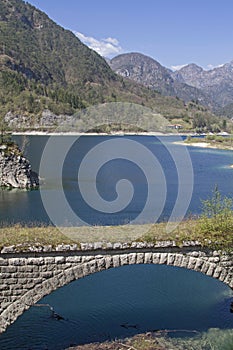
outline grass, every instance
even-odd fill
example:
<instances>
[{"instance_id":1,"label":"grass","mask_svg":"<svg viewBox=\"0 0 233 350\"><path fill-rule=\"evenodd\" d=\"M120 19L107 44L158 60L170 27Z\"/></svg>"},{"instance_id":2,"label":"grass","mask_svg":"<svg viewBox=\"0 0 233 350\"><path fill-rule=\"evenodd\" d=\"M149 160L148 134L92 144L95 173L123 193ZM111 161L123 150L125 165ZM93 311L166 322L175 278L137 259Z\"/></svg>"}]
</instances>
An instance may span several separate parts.
<instances>
[{"instance_id":1,"label":"grass","mask_svg":"<svg viewBox=\"0 0 233 350\"><path fill-rule=\"evenodd\" d=\"M224 233L219 227L218 218L208 218L190 219L182 221L172 232L167 232L167 223L158 223L151 225L147 224L143 225L107 226L90 226L71 228L57 228L52 226L36 227L28 227L18 224L0 228L0 248L6 246L17 245L19 250L31 246L39 246L50 245L54 247L60 244L71 244L83 242L116 242L129 243L135 241L139 241L151 243L155 243L159 241L166 241L170 240L175 241L178 246L182 246L184 241L199 241L202 246L223 249L231 249L233 246L233 214L229 219L230 225L224 223L224 227L229 227Z\"/></svg>"},{"instance_id":2,"label":"grass","mask_svg":"<svg viewBox=\"0 0 233 350\"><path fill-rule=\"evenodd\" d=\"M34 245L51 245L54 247L62 243L67 244L74 243L73 241L61 233L57 228L50 226L41 227L37 226L33 227L27 227L20 224L9 226L0 228L0 246L1 248L5 246L17 245L27 247Z\"/></svg>"},{"instance_id":3,"label":"grass","mask_svg":"<svg viewBox=\"0 0 233 350\"><path fill-rule=\"evenodd\" d=\"M122 349L129 350L161 350L172 349L177 350L181 348L177 347L174 347L171 341L165 337L157 336L156 334L150 332L145 334L140 334L132 336L132 338L128 338L120 340L116 339L115 341L108 341L101 343L91 343L74 347L67 349L68 350L124 350Z\"/></svg>"},{"instance_id":4,"label":"grass","mask_svg":"<svg viewBox=\"0 0 233 350\"><path fill-rule=\"evenodd\" d=\"M90 243L93 242L129 242L137 240L140 240L143 235L151 229L151 225L140 225L104 226L94 226L72 227L64 227L58 228L51 226L34 226L28 227L20 224L18 224L0 228L0 247L15 245L29 246L32 245L51 245L54 247L60 244L70 244L84 242ZM168 237L163 236L164 223L155 225L160 240L168 239Z\"/></svg>"}]
</instances>

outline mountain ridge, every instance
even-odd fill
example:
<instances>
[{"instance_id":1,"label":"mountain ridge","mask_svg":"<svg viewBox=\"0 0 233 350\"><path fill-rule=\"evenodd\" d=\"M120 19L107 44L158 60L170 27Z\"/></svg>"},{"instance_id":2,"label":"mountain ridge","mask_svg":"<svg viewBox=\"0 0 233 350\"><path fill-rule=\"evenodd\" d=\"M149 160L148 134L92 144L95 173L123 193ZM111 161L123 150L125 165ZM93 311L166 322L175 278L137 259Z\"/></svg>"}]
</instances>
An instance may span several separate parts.
<instances>
[{"instance_id":1,"label":"mountain ridge","mask_svg":"<svg viewBox=\"0 0 233 350\"><path fill-rule=\"evenodd\" d=\"M165 115L171 113L182 114L184 107L180 101L163 99L161 95L133 82L125 81L113 72L105 60L95 52L82 43L72 32L59 26L45 14L33 6L21 0L1 0L0 5L0 53L0 98L1 114L4 115L10 111L16 114L33 115L36 123L37 116L47 109L56 114L72 114L76 110L93 104L120 101L128 101L145 105L149 107L155 107ZM171 104L170 110L165 106Z\"/></svg>"},{"instance_id":2,"label":"mountain ridge","mask_svg":"<svg viewBox=\"0 0 233 350\"><path fill-rule=\"evenodd\" d=\"M139 83L125 79L114 72L103 58L85 45L70 31L59 26L44 13L33 6L21 0L1 0L0 5L0 53L0 119L7 117L7 121L14 119L15 124L28 128L34 125L38 128L47 126L41 124L41 120L46 120L45 114L52 122L54 115L69 115L74 114L79 110L92 105L114 102L129 102L152 108L154 112L178 123L182 122L185 128L191 128L194 119L201 118L203 125L209 125L218 123L215 117L204 107L194 101L187 103L171 94L164 96L156 89L152 89ZM167 79L163 89L174 89L173 79L168 71L164 69L163 74L167 74ZM185 84L179 83L183 88L183 94L187 93ZM189 87L192 91L196 93L197 89L193 87ZM162 69L160 64L157 68ZM161 87L163 82L161 77Z\"/></svg>"},{"instance_id":3,"label":"mountain ridge","mask_svg":"<svg viewBox=\"0 0 233 350\"><path fill-rule=\"evenodd\" d=\"M206 70L194 63L188 64L179 69L180 70L173 71L163 66L157 61L150 57L145 55L133 52L119 55L113 58L109 64L116 73L145 85L146 86L153 89L157 89L161 94L165 95L176 96L186 101L195 100L216 112L220 113L229 105L233 104L233 61L225 64L219 67L214 68L210 70ZM150 73L148 80L148 72Z\"/></svg>"},{"instance_id":4,"label":"mountain ridge","mask_svg":"<svg viewBox=\"0 0 233 350\"><path fill-rule=\"evenodd\" d=\"M126 78L128 78L138 82L152 89L159 91L162 95L169 96L174 96L180 98L186 102L191 100L195 100L204 105L208 107L210 106L211 102L205 95L204 93L198 90L195 86L191 86L187 84L181 78L180 80L176 79L171 70L163 66L157 61L150 57L142 54L133 52L119 55L113 58L109 63L111 68L118 74Z\"/></svg>"},{"instance_id":5,"label":"mountain ridge","mask_svg":"<svg viewBox=\"0 0 233 350\"><path fill-rule=\"evenodd\" d=\"M192 65L188 65L175 72L172 74L174 78L182 79L186 84L190 85L199 89L209 96L215 102L214 109L215 111L220 110L225 108L229 105L233 103L233 61L232 61L219 67L214 68L210 70L205 70L201 67Z\"/></svg>"}]
</instances>

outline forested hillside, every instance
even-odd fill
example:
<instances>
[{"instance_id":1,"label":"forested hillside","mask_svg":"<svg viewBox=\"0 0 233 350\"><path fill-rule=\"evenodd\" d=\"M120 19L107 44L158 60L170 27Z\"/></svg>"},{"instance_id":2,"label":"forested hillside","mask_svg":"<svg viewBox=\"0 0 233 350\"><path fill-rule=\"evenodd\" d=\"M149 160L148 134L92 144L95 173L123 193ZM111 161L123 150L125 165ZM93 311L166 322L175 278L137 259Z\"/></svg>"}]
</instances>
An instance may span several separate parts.
<instances>
[{"instance_id":1,"label":"forested hillside","mask_svg":"<svg viewBox=\"0 0 233 350\"><path fill-rule=\"evenodd\" d=\"M48 110L55 114L60 115L64 114L69 115L80 109L94 104L119 101L136 103L150 107L165 117L186 119L186 124L191 127L193 118L199 117L209 120L209 124L215 124L215 117L204 108L193 103L185 103L176 97L165 97L156 91L152 91L146 87L125 79L115 74L104 59L86 46L70 31L66 30L55 23L44 13L22 0L1 0L0 5L0 115L3 119L8 112L8 120L15 116L20 116L19 120L25 120L25 126L40 125L40 119L43 111Z\"/></svg>"}]
</instances>

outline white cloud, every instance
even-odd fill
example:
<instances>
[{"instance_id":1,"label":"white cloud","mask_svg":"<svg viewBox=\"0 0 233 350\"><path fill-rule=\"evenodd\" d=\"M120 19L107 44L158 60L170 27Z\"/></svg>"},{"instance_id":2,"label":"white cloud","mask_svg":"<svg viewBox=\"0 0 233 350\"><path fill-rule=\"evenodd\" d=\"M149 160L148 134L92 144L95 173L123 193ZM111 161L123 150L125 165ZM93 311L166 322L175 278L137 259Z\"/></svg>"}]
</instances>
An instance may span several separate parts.
<instances>
[{"instance_id":1,"label":"white cloud","mask_svg":"<svg viewBox=\"0 0 233 350\"><path fill-rule=\"evenodd\" d=\"M215 65L209 64L207 66L208 71L209 70L213 70L215 68L219 68L224 66L224 64Z\"/></svg>"},{"instance_id":2,"label":"white cloud","mask_svg":"<svg viewBox=\"0 0 233 350\"><path fill-rule=\"evenodd\" d=\"M174 72L175 71L179 70L188 65L189 64L185 64L181 65L171 66L171 68Z\"/></svg>"},{"instance_id":3,"label":"white cloud","mask_svg":"<svg viewBox=\"0 0 233 350\"><path fill-rule=\"evenodd\" d=\"M120 45L118 40L114 38L109 37L104 39L98 40L93 37L90 37L83 34L79 32L74 32L75 35L85 44L90 48L94 50L99 54L104 57L110 57L118 54L122 52L123 50Z\"/></svg>"},{"instance_id":4,"label":"white cloud","mask_svg":"<svg viewBox=\"0 0 233 350\"><path fill-rule=\"evenodd\" d=\"M115 46L119 46L119 41L117 39L109 37L109 38L103 40L110 43L114 45Z\"/></svg>"}]
</instances>

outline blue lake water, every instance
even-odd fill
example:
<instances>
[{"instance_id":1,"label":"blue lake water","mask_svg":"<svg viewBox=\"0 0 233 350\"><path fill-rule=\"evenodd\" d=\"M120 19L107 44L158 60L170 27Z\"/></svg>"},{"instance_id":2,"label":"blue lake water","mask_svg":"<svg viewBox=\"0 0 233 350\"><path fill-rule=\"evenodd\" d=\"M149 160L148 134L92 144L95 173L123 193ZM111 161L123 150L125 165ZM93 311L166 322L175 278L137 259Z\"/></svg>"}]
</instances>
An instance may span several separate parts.
<instances>
[{"instance_id":1,"label":"blue lake water","mask_svg":"<svg viewBox=\"0 0 233 350\"><path fill-rule=\"evenodd\" d=\"M78 219L92 225L120 224L135 220L144 209L148 194L148 180L153 172L153 163L149 169L140 151L130 153L128 159L118 158L107 142L107 151L112 152L112 156L99 170L95 176L94 170L85 169L82 177L78 179L78 173L85 157L92 149L99 150L97 146L106 141L116 140L120 142L124 140L137 142L151 152L155 158L155 181L152 189L157 191L151 201L155 207L161 205L162 209L158 216L157 221L168 220L175 206L179 192L179 186L184 189L176 213L178 217L183 214L182 204L192 185L193 187L190 203L184 212L186 216L199 214L201 210L201 200L209 197L216 184L223 195L233 196L233 179L232 174L233 152L192 147L188 147L188 155L191 160L191 169L186 169L190 164L184 151L184 146L174 145L175 137L164 137L132 136L128 137L86 136L79 139L69 136L57 136L53 145L53 156L47 169L40 168L41 155L48 140L47 136L31 136L27 153L34 170L38 171L43 179L40 191L0 191L0 220L4 223L20 222L25 223L52 223L53 213L47 214L41 198L46 194L51 208L57 215L58 224L77 224L71 220L59 202L61 192ZM0 336L0 350L60 350L65 349L71 344L79 344L122 337L157 329L183 330L204 332L211 328L218 328L224 330L233 329L233 315L229 311L233 295L232 291L220 282L196 272L168 266L137 265L108 270L71 283L41 300L40 304L50 304L58 314L65 318L59 321L51 317L51 312L48 307L32 307ZM132 200L120 212L108 211L108 206L101 210L94 208L86 202L81 194L80 185L84 185L90 200L93 196L93 183L96 184L97 194L111 204L117 197L117 185L121 179L129 180L124 185L126 195L123 200L132 193ZM153 222L155 216L150 206L141 220L145 222ZM65 156L61 157L62 150L69 145L72 138L72 144ZM90 153L93 169L98 157ZM143 160L140 165L136 164L138 159ZM125 151L119 146L121 154ZM219 350L225 349L223 343ZM143 166L148 173L143 172ZM123 325L134 326L128 328ZM15 138L20 142L20 137Z\"/></svg>"},{"instance_id":2,"label":"blue lake water","mask_svg":"<svg viewBox=\"0 0 233 350\"><path fill-rule=\"evenodd\" d=\"M106 141L115 139L120 143L122 139L134 141L146 147L155 157L158 175L154 185L155 191L153 208L162 207L161 214L156 217L151 209L147 211L139 223L169 220L178 195L179 186L185 188L180 203L186 198L187 191L193 184L193 191L190 204L185 211L186 216L199 214L201 210L201 200L208 198L216 184L223 195L232 196L233 192L233 171L230 167L233 163L233 152L210 149L202 149L194 147L187 147L191 163L186 161L182 164L182 160L186 147L172 144L178 139L174 137L164 137L158 138L150 136L113 137L103 136L87 136L77 139L70 136L55 136L56 141L50 162L50 173L42 184L40 191L22 191L16 190L10 191L0 190L0 221L8 223L16 222L29 223L39 222L44 223L51 223L51 217L47 213L42 202L41 194L47 195L56 213L56 224L63 225L75 225L80 224L68 216L61 205L64 201L59 199L62 192L69 206L83 222L93 225L110 225L123 224L136 219L139 214L144 208L148 193L147 176L139 166L132 161L120 158L114 158L103 165L95 177L92 171L86 171L85 175L78 180L78 173L81 162L87 153L98 145ZM92 196L91 188L95 182L99 196L109 203L117 198L116 185L120 179L126 179L132 184L134 193L131 202L122 210L107 213L103 210L98 210L87 204L80 192L80 184L85 186L88 196ZM27 156L31 161L33 169L40 172L40 177L45 177L40 167L41 155L45 145L49 138L45 136L32 136L28 138L30 142L27 152ZM60 159L60 150L67 144L67 140L72 140L72 144L64 159ZM179 179L178 171L182 173L193 170L194 177L192 182L188 172L186 178ZM178 219L184 212L179 207L173 219ZM62 168L62 184L57 177L58 167ZM160 178L159 166L162 170L164 179ZM138 158L143 157L143 153L138 154ZM15 138L20 144L20 137ZM180 163L177 170L177 159ZM193 169L187 169L191 165ZM171 148L174 154L170 153Z\"/></svg>"}]
</instances>

